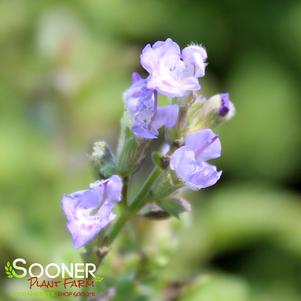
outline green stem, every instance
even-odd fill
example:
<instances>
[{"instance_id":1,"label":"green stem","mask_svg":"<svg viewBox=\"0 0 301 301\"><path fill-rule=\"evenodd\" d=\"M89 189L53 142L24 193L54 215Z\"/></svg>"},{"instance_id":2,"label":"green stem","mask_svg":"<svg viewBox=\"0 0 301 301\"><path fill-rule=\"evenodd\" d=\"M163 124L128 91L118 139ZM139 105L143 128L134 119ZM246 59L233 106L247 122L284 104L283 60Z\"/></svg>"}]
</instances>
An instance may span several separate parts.
<instances>
[{"instance_id":1,"label":"green stem","mask_svg":"<svg viewBox=\"0 0 301 301\"><path fill-rule=\"evenodd\" d=\"M107 246L111 244L122 229L130 217L135 214L138 210L142 208L145 203L147 199L148 194L152 185L159 175L160 175L161 171L159 168L154 168L153 170L147 179L139 192L130 205L129 204L128 210L125 210L118 219L115 224L114 223L107 234L106 239L105 241Z\"/></svg>"},{"instance_id":2,"label":"green stem","mask_svg":"<svg viewBox=\"0 0 301 301\"><path fill-rule=\"evenodd\" d=\"M155 181L161 173L161 169L157 167L155 167L151 173L142 187L140 191L132 202L129 206L129 210L132 212L136 212L140 209L142 208L145 203L146 197L147 197L151 187Z\"/></svg>"},{"instance_id":3,"label":"green stem","mask_svg":"<svg viewBox=\"0 0 301 301\"><path fill-rule=\"evenodd\" d=\"M122 195L121 204L123 210L125 210L126 207L127 209L127 203L128 187L128 176L124 176L123 179Z\"/></svg>"},{"instance_id":4,"label":"green stem","mask_svg":"<svg viewBox=\"0 0 301 301\"><path fill-rule=\"evenodd\" d=\"M122 229L130 217L131 215L132 214L128 211L126 211L121 214L117 220L112 226L109 230L105 238L105 244L106 246L110 246L119 233Z\"/></svg>"},{"instance_id":5,"label":"green stem","mask_svg":"<svg viewBox=\"0 0 301 301\"><path fill-rule=\"evenodd\" d=\"M111 245L129 219L136 213L141 209L147 200L147 197L151 187L155 181L161 173L161 168L155 167L147 179L139 192L132 202L128 207L127 204L127 198L128 182L128 178L124 176L123 180L122 201L121 200L122 208L122 212L117 220L107 232L102 245L108 247ZM100 265L105 256L99 257L96 263L96 270ZM86 296L82 296L80 300L86 300ZM86 292L86 288L83 288L82 292ZM88 257L86 262L90 262Z\"/></svg>"}]
</instances>

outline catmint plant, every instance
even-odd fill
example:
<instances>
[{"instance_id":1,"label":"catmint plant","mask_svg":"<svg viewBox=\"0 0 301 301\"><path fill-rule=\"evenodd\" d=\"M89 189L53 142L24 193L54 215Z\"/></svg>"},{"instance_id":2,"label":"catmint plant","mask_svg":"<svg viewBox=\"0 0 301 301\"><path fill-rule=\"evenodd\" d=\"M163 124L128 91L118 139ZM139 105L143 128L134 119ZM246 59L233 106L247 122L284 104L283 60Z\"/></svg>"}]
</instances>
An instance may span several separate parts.
<instances>
[{"instance_id":1,"label":"catmint plant","mask_svg":"<svg viewBox=\"0 0 301 301\"><path fill-rule=\"evenodd\" d=\"M197 190L204 189L217 183L223 173L208 161L221 157L221 144L220 139L213 129L233 117L235 110L228 93L223 93L207 98L201 94L201 78L205 76L207 53L203 46L195 44L190 45L181 50L178 44L168 39L144 46L140 58L140 63L147 73L145 77L140 76L137 72L133 72L131 86L123 93L124 113L121 119L121 127L118 145L115 155L105 141L101 141L94 144L91 160L96 181L90 185L88 189L64 195L62 199L63 211L67 218L67 228L71 234L74 247L79 248L86 246L85 260L93 260L98 267L117 236L122 233L124 226L138 215L152 217L159 211L161 217L176 216L191 209L190 204L182 198L183 189ZM141 167L146 155L146 149L161 136L162 144L152 155L154 166L134 198L128 200L128 190L133 174ZM168 97L169 104L162 106L158 103L158 94ZM147 211L151 207L160 210Z\"/></svg>"}]
</instances>

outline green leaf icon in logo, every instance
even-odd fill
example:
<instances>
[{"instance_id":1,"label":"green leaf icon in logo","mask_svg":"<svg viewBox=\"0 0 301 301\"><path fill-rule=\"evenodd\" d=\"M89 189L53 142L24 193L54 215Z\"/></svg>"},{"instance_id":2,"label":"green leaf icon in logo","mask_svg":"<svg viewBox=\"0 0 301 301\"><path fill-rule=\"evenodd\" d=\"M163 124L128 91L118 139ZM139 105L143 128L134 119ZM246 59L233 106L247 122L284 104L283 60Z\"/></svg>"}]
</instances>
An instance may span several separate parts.
<instances>
[{"instance_id":1,"label":"green leaf icon in logo","mask_svg":"<svg viewBox=\"0 0 301 301\"><path fill-rule=\"evenodd\" d=\"M18 274L17 275L11 264L8 260L5 266L5 271L7 278L21 278Z\"/></svg>"}]
</instances>

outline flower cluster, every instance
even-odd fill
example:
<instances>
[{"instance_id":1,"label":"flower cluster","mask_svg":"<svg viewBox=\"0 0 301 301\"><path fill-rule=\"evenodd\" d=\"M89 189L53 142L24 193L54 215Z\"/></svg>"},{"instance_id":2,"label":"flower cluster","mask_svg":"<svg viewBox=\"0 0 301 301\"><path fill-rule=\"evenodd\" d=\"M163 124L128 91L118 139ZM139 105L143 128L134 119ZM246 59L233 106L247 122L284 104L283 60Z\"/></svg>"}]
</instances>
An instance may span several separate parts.
<instances>
[{"instance_id":1,"label":"flower cluster","mask_svg":"<svg viewBox=\"0 0 301 301\"><path fill-rule=\"evenodd\" d=\"M228 93L219 94L207 99L200 94L201 85L198 80L205 75L207 55L206 50L200 45L190 45L181 50L178 44L168 38L166 41L158 41L152 45L148 44L142 51L140 58L141 65L148 74L144 79L137 72L133 72L131 85L124 93L125 114L122 120L122 125L118 149L115 157L105 142L99 142L95 143L91 158L98 181L91 183L89 189L80 191L64 196L62 200L64 212L67 218L67 227L71 234L75 247L81 247L91 240L101 231L109 225L116 216L113 211L116 203L123 199L128 210L136 213L149 203L155 203L168 213L178 213L189 209L188 205L182 206L183 202L178 189L184 187L194 190L198 190L214 185L219 179L222 173L207 161L221 157L221 147L220 138L210 129L229 119L234 115L234 107L230 100ZM160 153L155 162L155 171L145 183L140 193L132 202L127 202L126 189L122 189L124 185L128 185L128 179L141 165L145 150L151 140L159 137L159 128L168 128L165 132L165 142L168 146L166 151ZM162 106L158 104L158 94L168 97L169 104Z\"/></svg>"},{"instance_id":2,"label":"flower cluster","mask_svg":"<svg viewBox=\"0 0 301 301\"><path fill-rule=\"evenodd\" d=\"M174 104L163 106L158 106L158 93L170 97L183 97L189 94L190 92L199 90L200 86L198 78L204 76L207 56L206 50L202 46L192 45L185 48L181 51L179 46L169 38L165 42L159 41L152 46L149 44L143 49L140 60L143 67L150 75L144 80L137 72L133 73L131 86L124 94L125 103L132 122L132 131L138 137L146 139L153 139L158 137L158 129L161 127L171 128L176 124L179 111L178 105Z\"/></svg>"}]
</instances>

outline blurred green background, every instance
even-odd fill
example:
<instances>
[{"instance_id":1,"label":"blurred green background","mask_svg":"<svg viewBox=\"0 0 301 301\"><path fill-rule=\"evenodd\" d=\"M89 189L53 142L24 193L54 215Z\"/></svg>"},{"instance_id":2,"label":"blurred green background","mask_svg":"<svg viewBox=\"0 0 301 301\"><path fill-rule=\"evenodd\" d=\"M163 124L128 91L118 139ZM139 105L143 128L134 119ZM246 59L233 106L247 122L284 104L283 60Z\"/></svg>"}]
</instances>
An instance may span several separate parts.
<instances>
[{"instance_id":1,"label":"blurred green background","mask_svg":"<svg viewBox=\"0 0 301 301\"><path fill-rule=\"evenodd\" d=\"M116 147L119 128L119 119L123 110L122 93L129 86L131 71L139 70L139 53L146 43L170 37L183 46L191 42L203 43L209 56L206 78L202 80L203 94L207 96L228 90L237 109L236 117L219 130L223 145L223 156L217 164L223 171L222 180L213 188L188 196L193 206L192 218L180 231L182 235L176 252L162 272L166 278L185 279L199 275L194 285L183 291L181 301L301 301L301 295L301 134L301 75L301 2L297 0L278 1L272 0L263 1L131 0L40 1L2 0L0 4L0 113L0 176L1 198L0 221L0 252L2 269L4 261L18 257L27 258L28 262L59 262L78 252L73 249L60 204L62 194L85 188L92 179L89 166L88 154L94 141L105 139ZM2 281L0 295L7 300L16 300L6 294L10 288L17 290L19 282L11 280Z\"/></svg>"}]
</instances>

